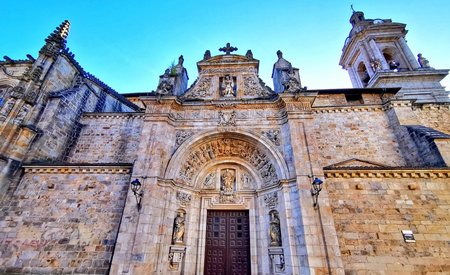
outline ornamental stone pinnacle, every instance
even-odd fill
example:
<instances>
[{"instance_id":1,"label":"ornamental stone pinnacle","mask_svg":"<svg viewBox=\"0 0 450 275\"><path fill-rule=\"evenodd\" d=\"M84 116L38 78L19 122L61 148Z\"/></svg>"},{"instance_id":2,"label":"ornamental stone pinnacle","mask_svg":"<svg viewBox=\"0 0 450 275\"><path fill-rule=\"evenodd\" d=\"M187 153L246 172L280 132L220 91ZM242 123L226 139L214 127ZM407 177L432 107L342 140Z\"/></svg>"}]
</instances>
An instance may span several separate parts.
<instances>
[{"instance_id":1,"label":"ornamental stone pinnacle","mask_svg":"<svg viewBox=\"0 0 450 275\"><path fill-rule=\"evenodd\" d=\"M226 46L225 47L219 48L219 51L225 52L226 55L229 55L231 52L236 51L239 49L236 47L231 46L230 43L226 43Z\"/></svg>"},{"instance_id":2,"label":"ornamental stone pinnacle","mask_svg":"<svg viewBox=\"0 0 450 275\"><path fill-rule=\"evenodd\" d=\"M68 20L64 20L45 40L46 44L44 45L40 51L40 53L49 56L53 56L53 57L61 50L65 48L66 44L66 40L68 36L69 33L70 23Z\"/></svg>"}]
</instances>

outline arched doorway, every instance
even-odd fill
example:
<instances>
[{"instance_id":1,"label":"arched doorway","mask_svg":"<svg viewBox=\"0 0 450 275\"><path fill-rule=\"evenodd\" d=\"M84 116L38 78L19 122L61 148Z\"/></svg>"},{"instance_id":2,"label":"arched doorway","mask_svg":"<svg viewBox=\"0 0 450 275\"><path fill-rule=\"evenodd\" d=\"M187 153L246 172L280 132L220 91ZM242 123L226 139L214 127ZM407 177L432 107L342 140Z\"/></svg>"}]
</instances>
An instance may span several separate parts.
<instances>
[{"instance_id":1,"label":"arched doorway","mask_svg":"<svg viewBox=\"0 0 450 275\"><path fill-rule=\"evenodd\" d=\"M268 273L275 268L284 269L285 263L283 245L289 246L290 241L286 226L279 227L279 232L274 235L270 211L276 210L282 223L286 223L286 209L282 209L285 204L277 202L283 200L281 181L288 178L287 166L279 151L266 139L242 132L214 132L200 134L189 139L179 148L170 161L166 171L166 178L173 178L175 182L192 190L199 201L190 205L186 210L189 219L186 233L187 237L186 246L190 248L186 250L185 261L188 268L184 271L199 274L209 274L208 272L241 274ZM271 237L278 234L280 243L271 241ZM271 249L277 247L275 255L270 254Z\"/></svg>"}]
</instances>

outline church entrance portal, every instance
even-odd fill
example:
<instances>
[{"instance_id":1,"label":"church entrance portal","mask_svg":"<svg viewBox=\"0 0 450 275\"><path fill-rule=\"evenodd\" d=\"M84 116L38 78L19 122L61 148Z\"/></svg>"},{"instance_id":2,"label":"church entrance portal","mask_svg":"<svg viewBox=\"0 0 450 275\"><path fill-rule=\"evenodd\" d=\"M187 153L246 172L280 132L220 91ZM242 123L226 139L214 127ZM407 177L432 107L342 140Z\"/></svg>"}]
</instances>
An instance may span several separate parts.
<instances>
[{"instance_id":1,"label":"church entrance portal","mask_svg":"<svg viewBox=\"0 0 450 275\"><path fill-rule=\"evenodd\" d=\"M250 244L249 221L249 211L231 211L209 210L207 212L206 240L205 269L205 275L234 274L251 274L250 269Z\"/></svg>"}]
</instances>

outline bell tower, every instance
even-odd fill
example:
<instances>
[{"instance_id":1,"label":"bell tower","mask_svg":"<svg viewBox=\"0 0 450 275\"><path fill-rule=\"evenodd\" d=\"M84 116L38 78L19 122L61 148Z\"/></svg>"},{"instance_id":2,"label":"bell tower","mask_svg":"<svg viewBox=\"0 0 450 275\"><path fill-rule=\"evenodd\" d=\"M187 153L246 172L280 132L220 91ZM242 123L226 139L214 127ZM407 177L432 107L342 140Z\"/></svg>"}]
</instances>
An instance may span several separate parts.
<instances>
[{"instance_id":1,"label":"bell tower","mask_svg":"<svg viewBox=\"0 0 450 275\"><path fill-rule=\"evenodd\" d=\"M345 41L339 64L349 73L354 88L381 88L402 87L396 97L406 99L413 99L419 102L449 102L448 94L439 82L448 74L448 70L437 70L431 67L428 61L419 53L417 59L410 49L405 39L407 33L406 24L393 22L389 19L366 19L362 11L353 11L350 20L352 27L349 35Z\"/></svg>"}]
</instances>

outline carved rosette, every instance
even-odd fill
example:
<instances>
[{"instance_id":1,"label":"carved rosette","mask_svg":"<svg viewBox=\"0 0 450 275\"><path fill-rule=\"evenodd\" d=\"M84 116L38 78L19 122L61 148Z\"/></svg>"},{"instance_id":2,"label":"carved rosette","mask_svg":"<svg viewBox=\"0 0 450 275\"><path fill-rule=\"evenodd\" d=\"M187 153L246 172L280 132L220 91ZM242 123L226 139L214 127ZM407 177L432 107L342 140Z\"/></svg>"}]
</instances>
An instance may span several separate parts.
<instances>
[{"instance_id":1,"label":"carved rosette","mask_svg":"<svg viewBox=\"0 0 450 275\"><path fill-rule=\"evenodd\" d=\"M178 175L179 179L186 184L192 186L194 177L206 163L222 157L234 157L242 159L249 163L255 168L262 179L262 186L268 186L276 183L278 180L274 163L267 155L254 145L246 141L228 138L209 141L196 148L185 157L182 162L183 163Z\"/></svg>"}]
</instances>

